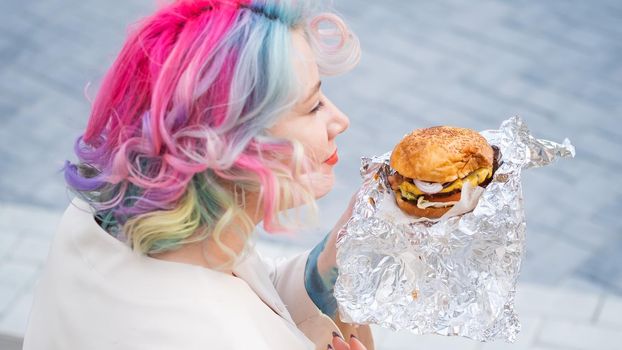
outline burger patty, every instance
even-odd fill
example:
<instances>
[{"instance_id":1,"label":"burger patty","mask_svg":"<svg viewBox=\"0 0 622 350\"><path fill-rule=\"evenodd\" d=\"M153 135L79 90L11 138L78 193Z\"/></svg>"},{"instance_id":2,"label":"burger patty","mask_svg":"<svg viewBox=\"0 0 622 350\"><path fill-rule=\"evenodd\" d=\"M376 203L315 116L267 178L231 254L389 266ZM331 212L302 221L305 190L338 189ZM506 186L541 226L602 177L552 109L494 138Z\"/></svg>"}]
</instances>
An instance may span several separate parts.
<instances>
[{"instance_id":1,"label":"burger patty","mask_svg":"<svg viewBox=\"0 0 622 350\"><path fill-rule=\"evenodd\" d=\"M461 192L461 189L455 189L455 190L448 192L443 193L429 194L423 195L424 199L428 200L441 199L452 196L453 195L459 192ZM412 200L410 201L415 202L417 201L412 201Z\"/></svg>"}]
</instances>

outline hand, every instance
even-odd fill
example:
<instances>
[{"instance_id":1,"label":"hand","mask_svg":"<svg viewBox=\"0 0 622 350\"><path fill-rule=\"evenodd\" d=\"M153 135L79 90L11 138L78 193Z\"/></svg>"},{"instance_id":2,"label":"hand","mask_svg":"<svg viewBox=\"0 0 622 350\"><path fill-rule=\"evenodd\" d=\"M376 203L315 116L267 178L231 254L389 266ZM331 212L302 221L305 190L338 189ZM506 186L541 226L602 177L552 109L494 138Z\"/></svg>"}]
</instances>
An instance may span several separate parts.
<instances>
[{"instance_id":1,"label":"hand","mask_svg":"<svg viewBox=\"0 0 622 350\"><path fill-rule=\"evenodd\" d=\"M353 196L348 206L330 233L310 252L305 269L305 286L309 296L320 310L325 314L334 319L336 318L337 304L334 295L334 286L337 278L338 272L336 264L336 243L338 235L343 227L351 217L355 196Z\"/></svg>"},{"instance_id":2,"label":"hand","mask_svg":"<svg viewBox=\"0 0 622 350\"><path fill-rule=\"evenodd\" d=\"M327 346L327 350L329 349L340 350L368 350L354 335L349 338L349 343L346 343L337 333L333 332L333 336L332 347L330 344Z\"/></svg>"},{"instance_id":3,"label":"hand","mask_svg":"<svg viewBox=\"0 0 622 350\"><path fill-rule=\"evenodd\" d=\"M334 323L339 329L342 335L347 339L353 336L366 347L367 350L374 350L375 346L372 331L370 325L364 324L355 324L345 323L340 319L339 312L337 312L337 316L333 318Z\"/></svg>"},{"instance_id":4,"label":"hand","mask_svg":"<svg viewBox=\"0 0 622 350\"><path fill-rule=\"evenodd\" d=\"M341 230L347 222L352 216L353 207L356 199L356 192L351 198L349 203L344 212L328 235L324 249L322 250L318 259L318 269L321 275L324 271L329 271L331 268L336 266L336 243Z\"/></svg>"},{"instance_id":5,"label":"hand","mask_svg":"<svg viewBox=\"0 0 622 350\"><path fill-rule=\"evenodd\" d=\"M315 247L310 254L306 269L305 278L305 285L310 297L322 312L330 317L335 323L340 330L349 340L350 344L346 343L339 335L333 337L333 348L337 350L358 350L365 349L374 350L373 336L369 325L356 325L344 323L340 320L338 313L336 301L334 297L334 286L338 273L336 262L336 243L343 228L352 215L353 208L356 198L356 194L352 196L350 201L344 212L331 231L320 244Z\"/></svg>"}]
</instances>

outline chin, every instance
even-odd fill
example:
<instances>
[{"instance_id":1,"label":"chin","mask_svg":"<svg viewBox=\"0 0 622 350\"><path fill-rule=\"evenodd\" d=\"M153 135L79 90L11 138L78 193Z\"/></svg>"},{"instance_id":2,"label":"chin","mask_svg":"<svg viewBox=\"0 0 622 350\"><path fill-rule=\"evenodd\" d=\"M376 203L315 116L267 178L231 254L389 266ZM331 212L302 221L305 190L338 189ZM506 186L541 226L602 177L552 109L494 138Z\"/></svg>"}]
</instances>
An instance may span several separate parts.
<instances>
[{"instance_id":1,"label":"chin","mask_svg":"<svg viewBox=\"0 0 622 350\"><path fill-rule=\"evenodd\" d=\"M335 180L334 173L330 170L322 169L318 171L302 175L300 179L300 185L304 188L310 191L314 199L318 199L321 198L330 192L334 186ZM306 204L300 197L293 202L287 209L292 209Z\"/></svg>"},{"instance_id":2,"label":"chin","mask_svg":"<svg viewBox=\"0 0 622 350\"><path fill-rule=\"evenodd\" d=\"M335 182L335 176L332 169L327 173L321 173L315 180L312 184L312 189L315 199L319 199L326 195L333 189Z\"/></svg>"},{"instance_id":3,"label":"chin","mask_svg":"<svg viewBox=\"0 0 622 350\"><path fill-rule=\"evenodd\" d=\"M314 189L314 196L316 200L322 198L332 190L334 183L334 182L329 185L331 186L327 186L320 189Z\"/></svg>"},{"instance_id":4,"label":"chin","mask_svg":"<svg viewBox=\"0 0 622 350\"><path fill-rule=\"evenodd\" d=\"M332 166L330 166L323 164L317 172L312 173L308 175L309 184L315 199L321 198L327 194L333 189L335 182L335 177Z\"/></svg>"}]
</instances>

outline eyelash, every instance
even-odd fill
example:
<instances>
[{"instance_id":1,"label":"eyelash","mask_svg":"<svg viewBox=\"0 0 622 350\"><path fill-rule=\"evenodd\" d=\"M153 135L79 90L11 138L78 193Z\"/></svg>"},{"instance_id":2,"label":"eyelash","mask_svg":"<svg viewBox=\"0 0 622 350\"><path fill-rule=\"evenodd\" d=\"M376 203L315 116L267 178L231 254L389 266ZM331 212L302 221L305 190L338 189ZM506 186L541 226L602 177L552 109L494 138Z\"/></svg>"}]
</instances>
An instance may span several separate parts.
<instances>
[{"instance_id":1,"label":"eyelash","mask_svg":"<svg viewBox=\"0 0 622 350\"><path fill-rule=\"evenodd\" d=\"M319 101L317 105L310 111L310 114L316 114L323 106L324 108L324 103L321 101Z\"/></svg>"}]
</instances>

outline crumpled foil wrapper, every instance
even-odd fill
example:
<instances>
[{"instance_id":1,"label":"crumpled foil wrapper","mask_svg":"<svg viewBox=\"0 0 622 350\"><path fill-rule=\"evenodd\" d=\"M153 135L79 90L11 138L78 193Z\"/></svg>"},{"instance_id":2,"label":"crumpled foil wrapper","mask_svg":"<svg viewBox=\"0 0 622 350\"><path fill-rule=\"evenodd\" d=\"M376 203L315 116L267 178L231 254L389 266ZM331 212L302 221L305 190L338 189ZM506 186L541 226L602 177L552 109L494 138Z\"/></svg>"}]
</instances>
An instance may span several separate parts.
<instances>
[{"instance_id":1,"label":"crumpled foil wrapper","mask_svg":"<svg viewBox=\"0 0 622 350\"><path fill-rule=\"evenodd\" d=\"M472 197L470 211L435 220L423 219L416 220L403 214L397 206L387 178L392 172L389 163L390 152L378 157L362 158L361 175L364 183L357 195L352 216L339 234L337 240L337 261L339 273L335 286L335 295L342 321L357 324L375 324L395 330L407 329L416 334L436 334L450 336L461 336L481 341L501 339L514 343L521 326L513 306L516 286L525 249L525 219L521 181L521 171L528 168L544 166L559 157L566 158L574 157L576 151L567 138L562 144L534 138L523 121L517 116L503 122L498 130L487 130L480 133L493 145L500 149L500 164L486 188L463 188L463 197Z\"/></svg>"}]
</instances>

